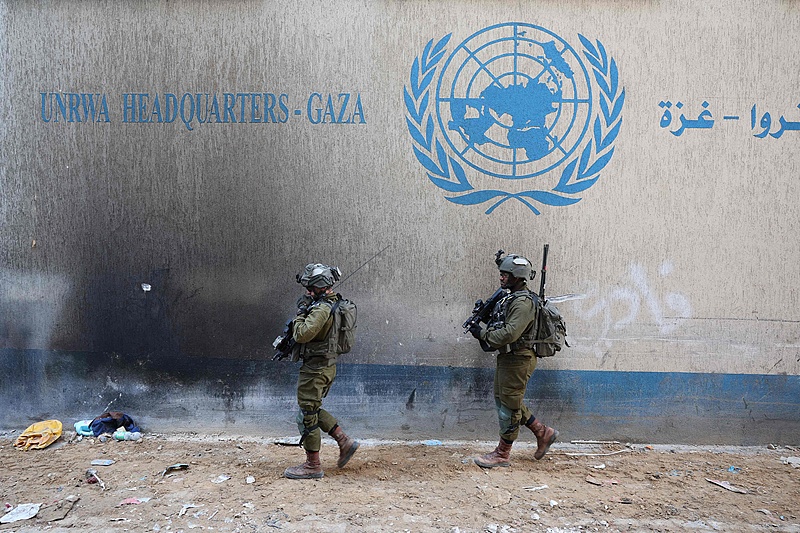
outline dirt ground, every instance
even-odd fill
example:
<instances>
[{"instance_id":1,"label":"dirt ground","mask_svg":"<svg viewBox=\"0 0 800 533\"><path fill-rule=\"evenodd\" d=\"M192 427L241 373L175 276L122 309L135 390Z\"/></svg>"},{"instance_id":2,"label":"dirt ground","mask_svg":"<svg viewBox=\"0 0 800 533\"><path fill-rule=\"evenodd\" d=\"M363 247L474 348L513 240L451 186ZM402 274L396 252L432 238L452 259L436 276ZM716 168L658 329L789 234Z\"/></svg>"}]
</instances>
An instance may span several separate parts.
<instances>
[{"instance_id":1,"label":"dirt ground","mask_svg":"<svg viewBox=\"0 0 800 533\"><path fill-rule=\"evenodd\" d=\"M332 440L323 441L322 458L326 476L320 480L295 481L281 477L285 468L301 462L303 455L299 448L277 444L275 439L219 434L146 435L142 442L101 442L67 433L48 449L23 452L12 447L13 435L0 434L0 500L8 508L27 503L42 503L36 517L0 526L0 531L224 531L425 532L720 531L763 531L800 532L800 469L790 464L800 451L792 447L735 448L683 447L558 442L541 462L533 459L535 444L528 440L515 444L511 467L482 470L470 458L492 450L494 442L365 442L344 470L335 467L338 450ZM93 467L104 486L86 483L86 471ZM91 466L96 459L113 459L110 466ZM738 493L707 480L727 481ZM178 464L189 466L164 473L167 467Z\"/></svg>"}]
</instances>

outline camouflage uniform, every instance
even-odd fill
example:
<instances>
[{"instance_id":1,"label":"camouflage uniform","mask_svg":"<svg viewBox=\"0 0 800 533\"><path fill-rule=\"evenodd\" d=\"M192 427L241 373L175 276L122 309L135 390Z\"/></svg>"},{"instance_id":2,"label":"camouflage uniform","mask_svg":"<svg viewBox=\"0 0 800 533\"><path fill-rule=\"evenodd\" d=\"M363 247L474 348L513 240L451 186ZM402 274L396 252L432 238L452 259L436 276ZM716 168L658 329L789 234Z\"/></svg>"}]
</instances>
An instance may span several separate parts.
<instances>
[{"instance_id":1,"label":"camouflage uniform","mask_svg":"<svg viewBox=\"0 0 800 533\"><path fill-rule=\"evenodd\" d=\"M523 402L527 384L536 366L537 359L533 349L538 321L538 308L537 297L528 290L526 284L535 274L529 261L522 256L510 254L503 258L501 249L494 257L500 273L501 288L513 291L496 304L486 330L476 323L469 326L470 333L483 344L499 351L494 382L494 395L500 429L500 440L494 451L474 459L475 463L484 468L507 467L513 442L518 438L521 424L530 429L537 438L537 448L533 458L541 459L559 435L555 429L546 426L537 419Z\"/></svg>"},{"instance_id":2,"label":"camouflage uniform","mask_svg":"<svg viewBox=\"0 0 800 533\"><path fill-rule=\"evenodd\" d=\"M336 418L322 408L322 401L328 394L336 375L336 354L327 353L328 344L327 339L332 323L331 308L338 298L335 294L329 294L308 306L309 311L306 316L300 315L294 320L293 336L296 342L302 345L300 351L303 363L299 371L297 391L297 398L300 411L297 418L298 426L302 434L303 446L306 451L319 452L321 445L321 429L328 433L338 424ZM299 303L302 304L308 301L304 296Z\"/></svg>"},{"instance_id":3,"label":"camouflage uniform","mask_svg":"<svg viewBox=\"0 0 800 533\"><path fill-rule=\"evenodd\" d=\"M359 443L344 432L333 415L322 408L322 401L327 395L336 377L336 344L329 342L330 331L334 321L331 309L340 297L331 291L330 287L338 277L334 277L332 268L319 264L308 264L302 277L298 275L298 281L309 289L309 294L298 299L298 313L292 324L292 335L299 348L299 356L304 360L298 375L297 400L300 409L296 419L301 436L301 443L306 453L306 463L285 469L284 476L293 479L317 479L324 476L319 457L321 445L321 429L330 435L339 447L338 468L344 467L359 447ZM317 294L317 299L312 298L311 294Z\"/></svg>"},{"instance_id":4,"label":"camouflage uniform","mask_svg":"<svg viewBox=\"0 0 800 533\"><path fill-rule=\"evenodd\" d=\"M516 441L521 426L534 416L523 401L527 384L536 366L537 359L531 347L535 331L537 312L534 302L527 290L514 293L506 297L497 304L494 315L498 320L492 322L482 334L482 339L492 347L499 350L494 381L494 396L500 427L500 437L511 442Z\"/></svg>"}]
</instances>

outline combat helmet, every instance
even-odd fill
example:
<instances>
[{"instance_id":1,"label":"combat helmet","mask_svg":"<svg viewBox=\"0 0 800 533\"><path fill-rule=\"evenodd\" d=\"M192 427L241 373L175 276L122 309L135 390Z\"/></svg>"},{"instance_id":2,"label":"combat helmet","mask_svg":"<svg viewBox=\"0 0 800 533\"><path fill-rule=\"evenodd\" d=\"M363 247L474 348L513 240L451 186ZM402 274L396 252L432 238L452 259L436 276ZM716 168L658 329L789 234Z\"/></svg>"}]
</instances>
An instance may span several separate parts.
<instances>
[{"instance_id":1,"label":"combat helmet","mask_svg":"<svg viewBox=\"0 0 800 533\"><path fill-rule=\"evenodd\" d=\"M496 254L495 261L500 272L505 272L509 273L516 278L526 280L535 278L535 271L532 270L532 266L529 260L521 255L513 254L509 254L502 258L503 250L499 250Z\"/></svg>"},{"instance_id":2,"label":"combat helmet","mask_svg":"<svg viewBox=\"0 0 800 533\"><path fill-rule=\"evenodd\" d=\"M341 270L337 267L332 267L319 263L311 263L307 265L302 273L296 275L296 280L304 287L309 288L313 287L322 288L327 288L332 286L335 282L339 280L341 276Z\"/></svg>"}]
</instances>

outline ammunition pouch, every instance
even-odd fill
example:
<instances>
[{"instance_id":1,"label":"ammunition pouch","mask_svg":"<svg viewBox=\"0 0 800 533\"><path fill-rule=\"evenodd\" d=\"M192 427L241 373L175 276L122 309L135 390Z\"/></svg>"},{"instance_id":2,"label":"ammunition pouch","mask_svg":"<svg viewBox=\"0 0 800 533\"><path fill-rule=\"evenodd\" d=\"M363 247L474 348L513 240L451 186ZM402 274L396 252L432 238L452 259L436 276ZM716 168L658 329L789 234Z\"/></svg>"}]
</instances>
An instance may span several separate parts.
<instances>
[{"instance_id":1,"label":"ammunition pouch","mask_svg":"<svg viewBox=\"0 0 800 533\"><path fill-rule=\"evenodd\" d=\"M534 328L530 326L523 335L518 339L509 345L510 351L514 352L524 350L533 350L536 338Z\"/></svg>"},{"instance_id":2,"label":"ammunition pouch","mask_svg":"<svg viewBox=\"0 0 800 533\"><path fill-rule=\"evenodd\" d=\"M331 353L328 349L328 340L323 341L313 341L302 345L301 354L304 363L309 363L316 367L330 366L336 363L337 353Z\"/></svg>"}]
</instances>

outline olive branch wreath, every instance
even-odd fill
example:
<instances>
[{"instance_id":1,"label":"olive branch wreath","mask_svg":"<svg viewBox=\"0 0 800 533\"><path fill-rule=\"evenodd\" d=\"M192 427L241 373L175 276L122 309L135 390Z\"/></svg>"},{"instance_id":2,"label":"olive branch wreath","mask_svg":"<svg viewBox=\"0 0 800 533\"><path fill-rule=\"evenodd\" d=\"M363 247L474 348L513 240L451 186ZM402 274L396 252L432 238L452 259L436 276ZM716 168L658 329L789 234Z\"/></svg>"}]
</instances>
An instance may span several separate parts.
<instances>
[{"instance_id":1,"label":"olive branch wreath","mask_svg":"<svg viewBox=\"0 0 800 533\"><path fill-rule=\"evenodd\" d=\"M427 177L438 187L456 196L445 197L448 201L462 205L475 205L494 201L485 213L490 214L499 206L508 200L517 199L537 215L541 213L532 202L552 206L564 206L574 204L582 199L578 195L596 183L601 170L608 164L614 152L613 144L618 135L622 121L621 113L625 97L625 90L619 86L617 65L613 58L609 60L608 54L600 41L596 41L596 46L587 38L579 34L585 56L590 63L601 94L599 99L601 111L593 122L593 141L588 142L580 155L565 165L558 182L550 191L534 190L512 193L493 189L477 190L470 184L463 167L454 157L448 155L438 138L434 138L433 112L429 111L430 99L430 88L438 65L445 56L446 46L453 34L448 34L434 44L433 38L426 45L422 54L414 59L410 74L410 84L404 87L404 98L407 111L406 122L414 143L413 148L416 158L427 171Z\"/></svg>"}]
</instances>

